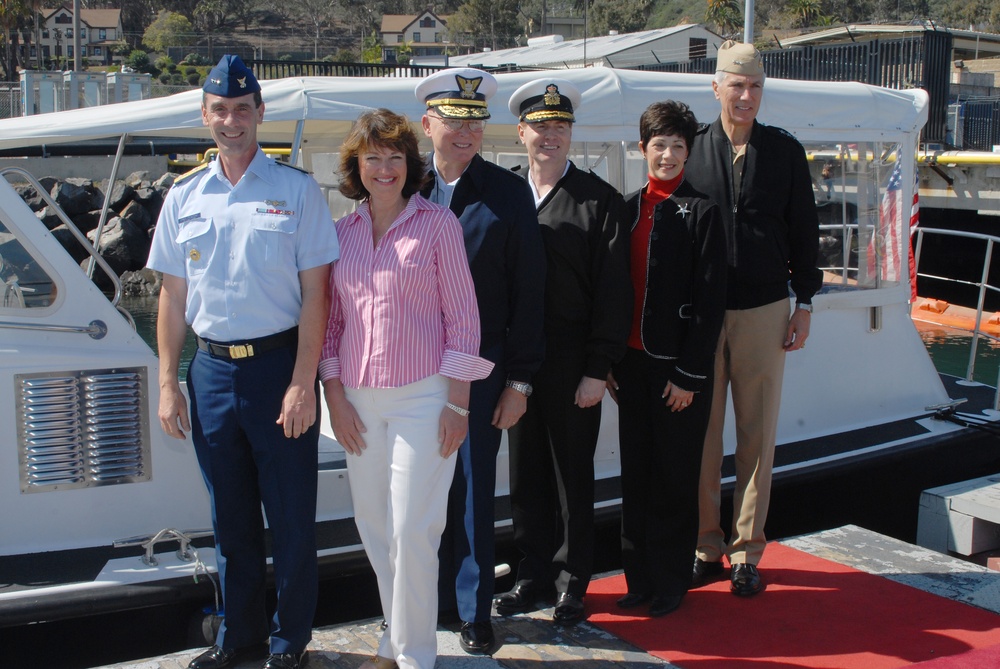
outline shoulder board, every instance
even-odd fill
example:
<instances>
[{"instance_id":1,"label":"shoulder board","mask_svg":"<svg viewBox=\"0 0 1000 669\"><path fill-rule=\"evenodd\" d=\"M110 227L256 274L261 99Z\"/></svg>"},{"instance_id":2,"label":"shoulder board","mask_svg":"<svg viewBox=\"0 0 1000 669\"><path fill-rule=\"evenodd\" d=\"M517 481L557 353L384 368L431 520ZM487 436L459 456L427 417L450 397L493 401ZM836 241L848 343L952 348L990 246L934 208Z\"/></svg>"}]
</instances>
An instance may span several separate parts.
<instances>
[{"instance_id":1,"label":"shoulder board","mask_svg":"<svg viewBox=\"0 0 1000 669\"><path fill-rule=\"evenodd\" d=\"M312 173L304 169L286 162L278 160L272 161L277 165L278 165L293 169L297 171L308 175Z\"/></svg>"},{"instance_id":2,"label":"shoulder board","mask_svg":"<svg viewBox=\"0 0 1000 669\"><path fill-rule=\"evenodd\" d=\"M199 173L204 170L210 166L210 162L206 162L198 166L181 175L174 180L174 185L178 184L186 180L192 176Z\"/></svg>"},{"instance_id":3,"label":"shoulder board","mask_svg":"<svg viewBox=\"0 0 1000 669\"><path fill-rule=\"evenodd\" d=\"M511 172L517 173L521 170L523 166L519 164L509 168Z\"/></svg>"},{"instance_id":4,"label":"shoulder board","mask_svg":"<svg viewBox=\"0 0 1000 669\"><path fill-rule=\"evenodd\" d=\"M706 131L711 127L711 123L699 123L696 132L697 135Z\"/></svg>"}]
</instances>

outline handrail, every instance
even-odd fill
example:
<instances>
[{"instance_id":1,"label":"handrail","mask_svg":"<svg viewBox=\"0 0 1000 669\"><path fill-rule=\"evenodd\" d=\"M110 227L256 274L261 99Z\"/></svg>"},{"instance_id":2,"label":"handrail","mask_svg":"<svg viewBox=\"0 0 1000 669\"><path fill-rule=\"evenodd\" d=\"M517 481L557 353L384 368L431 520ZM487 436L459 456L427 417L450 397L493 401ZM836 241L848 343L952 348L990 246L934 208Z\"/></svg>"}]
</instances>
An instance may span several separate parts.
<instances>
[{"instance_id":1,"label":"handrail","mask_svg":"<svg viewBox=\"0 0 1000 669\"><path fill-rule=\"evenodd\" d=\"M107 334L108 330L106 323L100 320L94 320L87 326L78 326L47 324L11 322L0 321L0 328L27 330L82 334L86 334L95 339L101 339Z\"/></svg>"},{"instance_id":2,"label":"handrail","mask_svg":"<svg viewBox=\"0 0 1000 669\"><path fill-rule=\"evenodd\" d=\"M958 285L972 286L978 289L974 326L970 333L971 337L969 360L967 365L965 378L969 381L973 381L980 336L999 343L1000 338L983 331L982 327L986 296L988 292L1000 294L1000 287L989 284L994 245L1000 241L999 236L956 230L917 227L915 232L916 240L914 247L914 260L917 276ZM937 235L984 241L986 246L979 281L939 276L919 271L923 244L925 235ZM997 386L998 392L996 406L1000 406L1000 374L998 374Z\"/></svg>"},{"instance_id":3,"label":"handrail","mask_svg":"<svg viewBox=\"0 0 1000 669\"><path fill-rule=\"evenodd\" d=\"M86 251L91 259L91 266L95 261L110 279L114 288L114 295L111 301L113 306L117 309L123 293L121 281L115 272L86 237L76 226L56 203L52 197L32 174L20 167L7 167L0 169L0 177L4 177L8 174L17 174L26 179L29 184L35 189L38 194L52 209ZM95 239L99 244L99 237Z\"/></svg>"}]
</instances>

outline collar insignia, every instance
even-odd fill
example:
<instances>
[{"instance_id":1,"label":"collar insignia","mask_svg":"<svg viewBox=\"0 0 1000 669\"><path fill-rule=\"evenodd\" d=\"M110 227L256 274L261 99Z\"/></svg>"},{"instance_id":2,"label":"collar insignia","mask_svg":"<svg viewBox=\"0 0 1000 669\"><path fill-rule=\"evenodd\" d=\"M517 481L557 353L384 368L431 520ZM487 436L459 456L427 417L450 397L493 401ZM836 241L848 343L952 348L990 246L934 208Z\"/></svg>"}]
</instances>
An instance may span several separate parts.
<instances>
[{"instance_id":1,"label":"collar insignia","mask_svg":"<svg viewBox=\"0 0 1000 669\"><path fill-rule=\"evenodd\" d=\"M687 203L682 203L678 209L676 213L686 220L686 216L692 212L688 208Z\"/></svg>"},{"instance_id":2,"label":"collar insignia","mask_svg":"<svg viewBox=\"0 0 1000 669\"><path fill-rule=\"evenodd\" d=\"M221 86L222 82L222 80L217 78L213 78L212 77L211 82L215 85Z\"/></svg>"}]
</instances>

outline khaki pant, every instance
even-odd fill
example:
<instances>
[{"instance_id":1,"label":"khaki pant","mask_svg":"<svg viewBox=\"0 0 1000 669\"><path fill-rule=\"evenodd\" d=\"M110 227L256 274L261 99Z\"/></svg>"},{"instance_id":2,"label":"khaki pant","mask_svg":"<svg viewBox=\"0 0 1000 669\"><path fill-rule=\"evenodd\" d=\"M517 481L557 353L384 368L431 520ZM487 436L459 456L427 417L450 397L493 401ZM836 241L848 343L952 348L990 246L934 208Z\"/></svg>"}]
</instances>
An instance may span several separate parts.
<instances>
[{"instance_id":1,"label":"khaki pant","mask_svg":"<svg viewBox=\"0 0 1000 669\"><path fill-rule=\"evenodd\" d=\"M696 555L705 561L719 561L724 554L734 563L758 564L767 542L763 532L769 506L771 479L785 357L783 346L790 314L790 302L784 299L765 306L743 310L727 310L716 354L713 402L703 453L699 491L699 535ZM733 500L733 526L728 547L720 524L721 472L723 457L723 431L727 400L727 387L732 391L737 439L735 455L736 482Z\"/></svg>"}]
</instances>

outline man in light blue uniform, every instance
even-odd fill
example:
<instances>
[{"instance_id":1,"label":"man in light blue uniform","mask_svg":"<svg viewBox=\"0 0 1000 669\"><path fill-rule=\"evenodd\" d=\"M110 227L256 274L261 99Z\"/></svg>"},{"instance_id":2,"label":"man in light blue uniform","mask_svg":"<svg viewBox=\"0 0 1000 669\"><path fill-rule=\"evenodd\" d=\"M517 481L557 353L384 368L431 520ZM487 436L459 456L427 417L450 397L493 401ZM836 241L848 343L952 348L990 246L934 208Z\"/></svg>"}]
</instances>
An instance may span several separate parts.
<instances>
[{"instance_id":1,"label":"man in light blue uniform","mask_svg":"<svg viewBox=\"0 0 1000 669\"><path fill-rule=\"evenodd\" d=\"M264 669L296 669L305 666L317 596L315 525L319 423L317 367L328 315L330 264L340 256L335 230L323 193L307 173L267 158L257 144L257 127L265 117L259 83L239 57L226 55L209 74L203 89L202 115L219 149L219 159L178 179L166 198L157 224L148 266L163 273L157 329L160 363L159 421L167 434L181 439L189 430L211 499L225 617L214 646L189 663L189 669L218 669L236 664L271 639ZM191 402L190 418L178 380L178 366L187 325L193 328L199 345L186 376ZM265 608L266 558L262 503L271 533L277 608L269 624Z\"/></svg>"}]
</instances>

